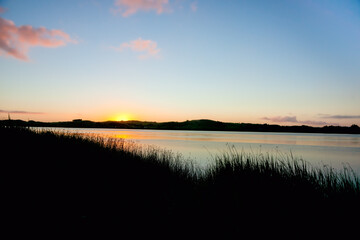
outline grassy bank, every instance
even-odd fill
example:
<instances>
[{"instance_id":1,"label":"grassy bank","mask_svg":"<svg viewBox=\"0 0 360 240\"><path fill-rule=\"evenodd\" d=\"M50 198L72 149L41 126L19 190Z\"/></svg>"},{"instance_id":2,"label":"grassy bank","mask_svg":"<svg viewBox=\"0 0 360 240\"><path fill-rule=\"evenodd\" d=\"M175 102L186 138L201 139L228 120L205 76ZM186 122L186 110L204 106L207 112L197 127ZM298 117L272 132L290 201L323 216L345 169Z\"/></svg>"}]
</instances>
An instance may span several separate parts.
<instances>
[{"instance_id":1,"label":"grassy bank","mask_svg":"<svg viewBox=\"0 0 360 240\"><path fill-rule=\"evenodd\" d=\"M82 234L95 232L110 233L121 236L129 232L133 236L155 234L169 234L176 235L197 233L205 236L215 234L243 234L253 228L270 229L296 230L299 226L308 231L319 230L320 226L328 228L332 226L347 226L350 230L355 217L360 213L360 186L359 179L348 167L338 173L330 168L314 168L302 161L291 158L276 158L270 155L259 155L240 153L231 148L222 156L215 157L213 166L202 172L172 153L152 148L143 148L123 141L44 131L33 131L26 128L7 127L1 126L0 130L2 159L1 169L7 224L21 231L28 229L35 231L49 230L53 233L61 233L75 231Z\"/></svg>"}]
</instances>

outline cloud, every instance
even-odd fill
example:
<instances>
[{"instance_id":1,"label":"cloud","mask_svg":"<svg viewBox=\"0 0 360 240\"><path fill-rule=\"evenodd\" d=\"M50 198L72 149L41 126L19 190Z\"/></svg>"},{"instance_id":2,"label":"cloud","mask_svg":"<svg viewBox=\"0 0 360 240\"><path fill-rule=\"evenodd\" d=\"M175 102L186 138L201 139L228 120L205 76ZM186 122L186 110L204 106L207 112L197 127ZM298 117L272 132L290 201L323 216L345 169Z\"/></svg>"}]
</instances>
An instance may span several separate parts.
<instances>
[{"instance_id":1,"label":"cloud","mask_svg":"<svg viewBox=\"0 0 360 240\"><path fill-rule=\"evenodd\" d=\"M298 121L298 123L306 125L317 125L321 126L326 125L337 125L339 124L331 123L331 124L327 122L323 121L315 121L308 120L304 121Z\"/></svg>"},{"instance_id":2,"label":"cloud","mask_svg":"<svg viewBox=\"0 0 360 240\"><path fill-rule=\"evenodd\" d=\"M324 114L320 114L321 116L321 118L325 118L338 119L360 119L360 115L332 115Z\"/></svg>"},{"instance_id":3,"label":"cloud","mask_svg":"<svg viewBox=\"0 0 360 240\"><path fill-rule=\"evenodd\" d=\"M194 12L196 12L198 8L197 3L197 1L195 1L190 4L190 9Z\"/></svg>"},{"instance_id":4,"label":"cloud","mask_svg":"<svg viewBox=\"0 0 360 240\"><path fill-rule=\"evenodd\" d=\"M168 10L168 8L169 0L115 0L115 5L118 9L113 12L117 13L120 12L124 18L134 14L139 11L156 11L157 14L160 14Z\"/></svg>"},{"instance_id":5,"label":"cloud","mask_svg":"<svg viewBox=\"0 0 360 240\"><path fill-rule=\"evenodd\" d=\"M264 120L268 120L272 122L281 123L296 123L308 125L329 125L329 123L324 121L310 121L312 120L301 121L297 120L297 117L295 116L277 116L273 117L265 117L261 118Z\"/></svg>"},{"instance_id":6,"label":"cloud","mask_svg":"<svg viewBox=\"0 0 360 240\"><path fill-rule=\"evenodd\" d=\"M32 112L26 111L10 110L1 110L0 108L0 113L4 113L15 114L45 114L41 112Z\"/></svg>"},{"instance_id":7,"label":"cloud","mask_svg":"<svg viewBox=\"0 0 360 240\"><path fill-rule=\"evenodd\" d=\"M296 116L283 116L285 117L279 116L275 116L277 117L270 117L272 118L265 117L261 119L268 120L269 120L273 122L293 122L297 123L298 122Z\"/></svg>"},{"instance_id":8,"label":"cloud","mask_svg":"<svg viewBox=\"0 0 360 240\"><path fill-rule=\"evenodd\" d=\"M20 60L27 61L29 60L27 54L30 47L40 46L41 47L58 47L66 45L68 43L76 43L76 41L70 38L68 34L60 30L49 30L44 27L34 28L29 25L16 26L13 21L5 19L0 17L0 55L9 56Z\"/></svg>"},{"instance_id":9,"label":"cloud","mask_svg":"<svg viewBox=\"0 0 360 240\"><path fill-rule=\"evenodd\" d=\"M5 8L1 7L0 8L0 14L4 13L6 10Z\"/></svg>"},{"instance_id":10,"label":"cloud","mask_svg":"<svg viewBox=\"0 0 360 240\"><path fill-rule=\"evenodd\" d=\"M150 57L157 57L160 51L161 50L157 48L157 44L155 41L149 40L144 40L140 38L137 39L129 42L122 43L119 48L113 48L120 51L126 50L124 49L129 49L135 52L139 52L144 54L139 55L140 60L141 59L144 59Z\"/></svg>"}]
</instances>

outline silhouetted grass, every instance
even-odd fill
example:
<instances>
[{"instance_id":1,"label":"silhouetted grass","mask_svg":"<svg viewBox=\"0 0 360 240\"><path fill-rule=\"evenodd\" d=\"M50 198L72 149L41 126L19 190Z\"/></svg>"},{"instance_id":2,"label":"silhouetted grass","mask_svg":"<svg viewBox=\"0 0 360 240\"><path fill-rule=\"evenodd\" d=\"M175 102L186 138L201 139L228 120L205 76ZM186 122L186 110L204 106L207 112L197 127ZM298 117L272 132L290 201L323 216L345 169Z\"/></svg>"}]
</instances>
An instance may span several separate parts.
<instances>
[{"instance_id":1,"label":"silhouetted grass","mask_svg":"<svg viewBox=\"0 0 360 240\"><path fill-rule=\"evenodd\" d=\"M116 234L118 236L131 233L133 237L152 234L163 235L200 234L204 237L218 233L243 235L252 228L294 230L305 224L308 232L331 226L349 225L360 211L360 185L358 176L347 166L341 171L336 171L330 167L314 168L305 162L291 156L276 156L268 154L249 154L238 152L232 147L222 155L214 156L214 164L207 169L199 169L190 162L173 153L152 147L141 147L133 143L118 139L110 139L93 136L1 126L1 165L5 214L8 225L20 230L40 232L47 228L55 235L75 231L82 234L95 232Z\"/></svg>"},{"instance_id":2,"label":"silhouetted grass","mask_svg":"<svg viewBox=\"0 0 360 240\"><path fill-rule=\"evenodd\" d=\"M239 152L234 146L229 146L227 151L222 154L213 157L214 165L209 169L206 177L215 180L221 177L221 175L232 176L250 175L263 178L278 179L292 187L300 187L307 186L317 192L325 199L335 197L338 195L360 195L360 183L358 175L352 169L349 165L344 164L342 170L337 170L329 166L324 166L321 168L314 167L302 159L297 158L292 155L280 154L275 155L259 153L251 153Z\"/></svg>"}]
</instances>

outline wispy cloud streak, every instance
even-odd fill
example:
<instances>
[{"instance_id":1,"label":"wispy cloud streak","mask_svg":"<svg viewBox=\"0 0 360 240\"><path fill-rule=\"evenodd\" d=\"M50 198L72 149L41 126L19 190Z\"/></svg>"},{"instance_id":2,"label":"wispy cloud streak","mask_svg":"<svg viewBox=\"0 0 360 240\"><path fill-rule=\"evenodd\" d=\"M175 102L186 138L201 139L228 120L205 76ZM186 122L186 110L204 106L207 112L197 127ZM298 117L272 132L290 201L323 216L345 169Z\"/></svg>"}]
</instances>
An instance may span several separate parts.
<instances>
[{"instance_id":1,"label":"wispy cloud streak","mask_svg":"<svg viewBox=\"0 0 360 240\"><path fill-rule=\"evenodd\" d=\"M115 0L115 3L114 3L117 8L114 12L117 13L121 13L123 17L127 17L134 14L139 11L156 11L157 14L161 14L169 9L168 7L169 1L167 0Z\"/></svg>"},{"instance_id":2,"label":"wispy cloud streak","mask_svg":"<svg viewBox=\"0 0 360 240\"><path fill-rule=\"evenodd\" d=\"M35 112L27 111L11 110L1 110L0 108L0 113L4 113L15 114L45 114L42 112Z\"/></svg>"},{"instance_id":3,"label":"wispy cloud streak","mask_svg":"<svg viewBox=\"0 0 360 240\"><path fill-rule=\"evenodd\" d=\"M294 123L298 122L296 116L277 116L273 117L264 117L261 119L268 120L269 120L273 122L296 122Z\"/></svg>"},{"instance_id":4,"label":"wispy cloud streak","mask_svg":"<svg viewBox=\"0 0 360 240\"><path fill-rule=\"evenodd\" d=\"M320 125L318 126L325 125L329 125L329 123L324 121L315 121L309 120L301 121L297 120L297 117L295 116L277 116L273 117L265 117L261 118L264 120L268 120L275 123L296 123L310 125Z\"/></svg>"},{"instance_id":5,"label":"wispy cloud streak","mask_svg":"<svg viewBox=\"0 0 360 240\"><path fill-rule=\"evenodd\" d=\"M334 115L320 114L321 116L321 118L334 119L360 119L360 115Z\"/></svg>"}]
</instances>

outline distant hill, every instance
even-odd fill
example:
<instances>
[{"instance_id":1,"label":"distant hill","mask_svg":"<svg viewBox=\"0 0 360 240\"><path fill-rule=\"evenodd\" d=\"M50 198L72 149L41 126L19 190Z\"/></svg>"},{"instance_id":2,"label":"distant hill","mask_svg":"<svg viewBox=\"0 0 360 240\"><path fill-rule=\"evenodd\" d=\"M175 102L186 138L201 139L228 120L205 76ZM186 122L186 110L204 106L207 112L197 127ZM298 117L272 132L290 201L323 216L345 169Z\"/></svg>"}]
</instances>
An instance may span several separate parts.
<instances>
[{"instance_id":1,"label":"distant hill","mask_svg":"<svg viewBox=\"0 0 360 240\"><path fill-rule=\"evenodd\" d=\"M194 120L179 122L163 122L131 121L116 121L94 122L88 120L76 119L72 121L60 122L43 122L33 121L11 120L0 120L1 125L23 126L30 127L56 127L79 128L112 128L135 129L148 129L171 130L196 130L219 131L240 131L263 132L290 132L313 133L337 133L360 134L360 127L356 125L352 125L351 127L336 126L313 127L304 125L298 126L285 126L265 124L237 123L228 123L206 119Z\"/></svg>"}]
</instances>

